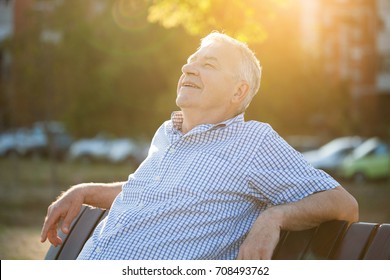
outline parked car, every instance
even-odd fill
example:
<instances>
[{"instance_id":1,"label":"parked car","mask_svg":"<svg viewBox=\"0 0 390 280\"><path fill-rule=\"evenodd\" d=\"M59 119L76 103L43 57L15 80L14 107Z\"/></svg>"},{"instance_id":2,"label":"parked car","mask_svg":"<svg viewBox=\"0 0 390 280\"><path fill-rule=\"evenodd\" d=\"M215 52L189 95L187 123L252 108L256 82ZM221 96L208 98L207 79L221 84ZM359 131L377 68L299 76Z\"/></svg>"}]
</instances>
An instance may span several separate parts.
<instances>
[{"instance_id":1,"label":"parked car","mask_svg":"<svg viewBox=\"0 0 390 280\"><path fill-rule=\"evenodd\" d=\"M11 156L11 155L23 157L42 157L52 155L61 158L66 154L72 140L71 136L66 132L65 127L60 122L40 122L34 123L32 127L26 127L14 129L13 131L9 131L0 135L0 156Z\"/></svg>"},{"instance_id":2,"label":"parked car","mask_svg":"<svg viewBox=\"0 0 390 280\"><path fill-rule=\"evenodd\" d=\"M107 153L108 147L108 140L103 137L98 136L94 138L82 139L73 142L69 149L69 158L72 160L78 160L88 162L94 161L98 161L104 159Z\"/></svg>"},{"instance_id":3,"label":"parked car","mask_svg":"<svg viewBox=\"0 0 390 280\"><path fill-rule=\"evenodd\" d=\"M304 152L302 153L306 159L313 167L321 169L330 173L336 174L340 166L347 155L348 155L357 147L363 142L363 138L356 136L352 136L350 137L343 137L337 138L329 142L322 146L318 149L310 151Z\"/></svg>"},{"instance_id":4,"label":"parked car","mask_svg":"<svg viewBox=\"0 0 390 280\"><path fill-rule=\"evenodd\" d=\"M134 140L127 138L110 139L104 136L99 135L93 138L82 139L73 143L69 150L69 158L72 160L78 160L86 162L103 161L111 163L115 163L128 162L134 164L139 164L146 155L144 149Z\"/></svg>"},{"instance_id":5,"label":"parked car","mask_svg":"<svg viewBox=\"0 0 390 280\"><path fill-rule=\"evenodd\" d=\"M8 156L15 150L16 140L14 133L10 132L8 132L0 134L0 156L3 157Z\"/></svg>"},{"instance_id":6,"label":"parked car","mask_svg":"<svg viewBox=\"0 0 390 280\"><path fill-rule=\"evenodd\" d=\"M141 161L141 152L140 147L135 143L137 142L125 138L120 139L115 139L111 141L107 156L108 161L112 163L121 163L126 162L134 164L139 164Z\"/></svg>"},{"instance_id":7,"label":"parked car","mask_svg":"<svg viewBox=\"0 0 390 280\"><path fill-rule=\"evenodd\" d=\"M367 140L354 150L343 162L340 169L340 176L347 179L353 179L357 183L361 183L366 181L387 178L390 174L390 150L389 146L378 138L374 137Z\"/></svg>"},{"instance_id":8,"label":"parked car","mask_svg":"<svg viewBox=\"0 0 390 280\"><path fill-rule=\"evenodd\" d=\"M53 156L57 158L62 159L67 155L69 148L73 140L71 136L67 131L64 125L59 122L52 121L48 122L37 122L33 125L32 130L32 135L34 135L43 139L44 144L39 152L42 156Z\"/></svg>"}]
</instances>

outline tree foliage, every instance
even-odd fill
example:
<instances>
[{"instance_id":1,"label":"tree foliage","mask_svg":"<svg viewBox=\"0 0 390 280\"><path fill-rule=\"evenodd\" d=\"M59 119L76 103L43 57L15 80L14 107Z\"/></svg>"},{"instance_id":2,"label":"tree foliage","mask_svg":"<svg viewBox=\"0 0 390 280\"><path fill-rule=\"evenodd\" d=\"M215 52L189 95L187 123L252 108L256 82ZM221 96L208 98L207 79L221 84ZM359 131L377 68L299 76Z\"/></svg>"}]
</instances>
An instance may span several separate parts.
<instances>
[{"instance_id":1,"label":"tree foliage","mask_svg":"<svg viewBox=\"0 0 390 280\"><path fill-rule=\"evenodd\" d=\"M329 84L322 72L321 60L310 56L301 49L297 21L298 13L289 6L287 0L232 0L228 1L216 0L183 1L173 0L90 0L86 1L68 0L59 2L60 6L47 12L31 10L24 16L29 19L25 28L14 35L5 46L12 54L12 72L13 82L9 107L9 126L20 126L46 119L62 120L76 137L94 136L101 131L118 136L134 136L145 135L150 137L159 125L170 116L170 112L177 109L175 105L176 84L181 72L181 67L187 58L197 47L201 37L213 30L223 31L232 36L247 42L257 54L263 65L263 77L260 92L246 114L247 118L269 122L283 134L312 133L314 129L325 129L337 135L348 129L347 108L342 87ZM42 34L54 30L61 36L58 42L43 40Z\"/></svg>"},{"instance_id":2,"label":"tree foliage","mask_svg":"<svg viewBox=\"0 0 390 280\"><path fill-rule=\"evenodd\" d=\"M276 10L285 5L288 0L264 0L260 1L256 0L200 0L196 1L186 0L154 0L149 10L148 19L152 22L158 22L167 28L183 26L188 33L194 35L204 35L208 33L212 30L226 31L232 36L240 40L247 42L262 42L266 40L268 32L267 28L267 24L274 19Z\"/></svg>"},{"instance_id":3,"label":"tree foliage","mask_svg":"<svg viewBox=\"0 0 390 280\"><path fill-rule=\"evenodd\" d=\"M62 6L47 13L31 10L25 14L28 24L7 43L6 47L12 53L13 61L12 74L13 78L12 103L7 105L11 107L11 126L23 126L39 120L54 119L64 121L75 136L93 136L101 131L118 136L135 136L143 133L149 136L161 122L169 116L168 109L175 109L174 101L176 81L180 74L180 67L190 53L189 48L198 43L179 29L167 30L157 25L148 22L146 16L147 10L137 10L141 15L134 16L118 11L118 1L100 1L101 7L94 11L96 1L72 1L62 1ZM55 43L42 40L42 33L48 30L54 30L60 34L62 39ZM178 40L183 40L178 48Z\"/></svg>"}]
</instances>

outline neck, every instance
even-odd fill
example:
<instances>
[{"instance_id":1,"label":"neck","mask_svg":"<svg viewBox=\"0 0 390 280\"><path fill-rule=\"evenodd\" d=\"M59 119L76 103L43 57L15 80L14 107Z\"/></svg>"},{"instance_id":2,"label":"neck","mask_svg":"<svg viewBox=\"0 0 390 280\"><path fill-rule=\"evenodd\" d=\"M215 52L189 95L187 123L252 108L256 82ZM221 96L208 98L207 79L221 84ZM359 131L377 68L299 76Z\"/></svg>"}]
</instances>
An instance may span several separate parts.
<instances>
[{"instance_id":1,"label":"neck","mask_svg":"<svg viewBox=\"0 0 390 280\"><path fill-rule=\"evenodd\" d=\"M237 115L238 114L236 114L232 112L220 112L206 113L204 112L200 113L197 111L190 110L186 109L182 109L183 115L182 133L184 134L190 131L195 127L202 124L217 124L232 118Z\"/></svg>"}]
</instances>

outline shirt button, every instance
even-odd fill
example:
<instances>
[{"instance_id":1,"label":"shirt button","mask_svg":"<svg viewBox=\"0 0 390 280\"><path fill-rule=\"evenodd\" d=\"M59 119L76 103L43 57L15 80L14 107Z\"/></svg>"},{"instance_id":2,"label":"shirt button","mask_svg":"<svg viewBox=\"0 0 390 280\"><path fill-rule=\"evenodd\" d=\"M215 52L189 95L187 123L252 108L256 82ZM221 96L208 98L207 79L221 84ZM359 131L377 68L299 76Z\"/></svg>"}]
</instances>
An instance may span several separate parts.
<instances>
[{"instance_id":1,"label":"shirt button","mask_svg":"<svg viewBox=\"0 0 390 280\"><path fill-rule=\"evenodd\" d=\"M98 254L102 251L100 247L97 247L95 251L97 252L95 253L99 253Z\"/></svg>"},{"instance_id":2,"label":"shirt button","mask_svg":"<svg viewBox=\"0 0 390 280\"><path fill-rule=\"evenodd\" d=\"M172 148L170 151L171 154L174 154L176 150Z\"/></svg>"},{"instance_id":3,"label":"shirt button","mask_svg":"<svg viewBox=\"0 0 390 280\"><path fill-rule=\"evenodd\" d=\"M158 181L160 181L160 176L156 175L158 176L155 176L155 180Z\"/></svg>"}]
</instances>

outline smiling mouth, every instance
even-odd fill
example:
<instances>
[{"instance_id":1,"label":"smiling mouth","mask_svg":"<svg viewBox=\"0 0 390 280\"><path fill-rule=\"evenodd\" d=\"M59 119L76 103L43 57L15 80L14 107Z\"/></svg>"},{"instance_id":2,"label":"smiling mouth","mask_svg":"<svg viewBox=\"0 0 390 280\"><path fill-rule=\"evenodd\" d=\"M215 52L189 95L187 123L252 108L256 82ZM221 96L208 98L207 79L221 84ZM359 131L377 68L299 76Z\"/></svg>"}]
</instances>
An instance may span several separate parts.
<instances>
[{"instance_id":1,"label":"smiling mouth","mask_svg":"<svg viewBox=\"0 0 390 280\"><path fill-rule=\"evenodd\" d=\"M198 89L200 89L200 87L193 83L189 82L183 82L181 86L184 87L188 87Z\"/></svg>"}]
</instances>

